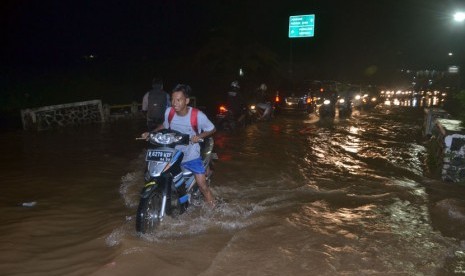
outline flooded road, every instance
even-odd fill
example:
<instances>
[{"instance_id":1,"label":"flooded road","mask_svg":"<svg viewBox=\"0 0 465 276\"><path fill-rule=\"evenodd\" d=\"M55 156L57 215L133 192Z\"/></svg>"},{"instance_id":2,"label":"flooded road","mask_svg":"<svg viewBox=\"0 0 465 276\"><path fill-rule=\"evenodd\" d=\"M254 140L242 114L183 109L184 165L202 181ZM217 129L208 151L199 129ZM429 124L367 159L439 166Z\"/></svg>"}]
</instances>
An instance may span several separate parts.
<instances>
[{"instance_id":1,"label":"flooded road","mask_svg":"<svg viewBox=\"0 0 465 276\"><path fill-rule=\"evenodd\" d=\"M448 213L448 200L461 199L463 188L443 183L424 176L423 161L426 151L421 133L422 109L393 107L352 114L351 118L324 122L305 115L291 114L279 116L272 121L248 126L233 133L218 132L215 136L215 145L219 158L215 163L212 189L219 203L217 208L195 207L177 219L168 218L156 233L138 237L134 231L135 214L143 181L144 142L133 140L143 131L144 122L121 121L117 123L35 133L19 132L4 133L1 137L0 214L0 275L330 275L448 275L465 272L465 245L462 227L443 228L449 221L430 215L439 201ZM35 202L32 207L19 206L25 202ZM459 216L456 224L465 223Z\"/></svg>"}]
</instances>

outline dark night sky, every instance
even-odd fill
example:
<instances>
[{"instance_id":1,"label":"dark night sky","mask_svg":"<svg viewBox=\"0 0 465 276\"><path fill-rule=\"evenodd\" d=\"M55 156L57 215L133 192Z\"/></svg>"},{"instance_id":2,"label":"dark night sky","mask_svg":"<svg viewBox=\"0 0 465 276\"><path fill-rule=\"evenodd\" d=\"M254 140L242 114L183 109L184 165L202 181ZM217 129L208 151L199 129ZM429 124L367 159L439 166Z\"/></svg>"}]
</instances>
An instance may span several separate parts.
<instances>
[{"instance_id":1,"label":"dark night sky","mask_svg":"<svg viewBox=\"0 0 465 276\"><path fill-rule=\"evenodd\" d=\"M453 51L458 53L454 58L464 58L465 24L454 26L450 14L464 1L410 0L378 0L264 1L179 1L171 0L131 1L87 0L74 1L58 0L2 0L1 19L2 31L7 40L2 45L2 70L32 66L58 66L69 64L87 54L95 54L100 57L124 60L138 58L167 59L194 54L215 32L234 33L237 39L244 43L258 42L277 54L282 62L288 62L291 50L294 64L309 63L319 66L325 64L341 74L348 73L373 65L394 68L406 67L415 68L427 67L441 69L448 64L447 53ZM291 43L287 36L289 15L316 14L315 38L293 39Z\"/></svg>"}]
</instances>

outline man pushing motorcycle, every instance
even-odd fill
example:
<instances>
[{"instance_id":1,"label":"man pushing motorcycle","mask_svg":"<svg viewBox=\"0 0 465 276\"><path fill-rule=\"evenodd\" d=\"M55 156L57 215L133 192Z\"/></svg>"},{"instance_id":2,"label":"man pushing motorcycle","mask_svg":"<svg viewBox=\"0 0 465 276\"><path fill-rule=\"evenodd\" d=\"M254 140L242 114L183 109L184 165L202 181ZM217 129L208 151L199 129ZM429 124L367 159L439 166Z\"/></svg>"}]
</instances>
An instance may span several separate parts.
<instances>
[{"instance_id":1,"label":"man pushing motorcycle","mask_svg":"<svg viewBox=\"0 0 465 276\"><path fill-rule=\"evenodd\" d=\"M203 112L195 108L188 106L191 89L189 85L181 84L177 84L171 93L172 107L166 110L163 123L152 131L158 131L164 128L174 130L190 136L190 145L181 145L175 146L184 153L184 156L181 165L186 169L193 172L200 190L204 196L206 202L213 208L215 204L214 199L206 181L206 172L201 159L199 142L213 134L216 130L214 125ZM149 132L142 133L144 140L149 138Z\"/></svg>"}]
</instances>

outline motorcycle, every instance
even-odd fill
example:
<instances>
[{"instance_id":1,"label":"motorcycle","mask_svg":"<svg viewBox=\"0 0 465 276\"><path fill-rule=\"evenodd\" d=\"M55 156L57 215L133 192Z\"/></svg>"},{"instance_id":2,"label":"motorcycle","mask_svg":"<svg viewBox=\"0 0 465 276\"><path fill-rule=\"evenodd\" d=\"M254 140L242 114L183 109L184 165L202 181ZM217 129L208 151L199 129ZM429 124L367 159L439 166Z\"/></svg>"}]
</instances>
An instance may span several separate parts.
<instances>
[{"instance_id":1,"label":"motorcycle","mask_svg":"<svg viewBox=\"0 0 465 276\"><path fill-rule=\"evenodd\" d=\"M236 117L232 110L222 103L218 108L218 110L215 116L215 125L217 129L226 130L232 131L238 127L245 126L249 120L250 118L250 112L244 108L242 114L237 119Z\"/></svg>"},{"instance_id":2,"label":"motorcycle","mask_svg":"<svg viewBox=\"0 0 465 276\"><path fill-rule=\"evenodd\" d=\"M318 114L320 118L334 118L335 116L335 105L334 100L326 98L321 98L317 101L320 101L317 103L318 109Z\"/></svg>"},{"instance_id":3,"label":"motorcycle","mask_svg":"<svg viewBox=\"0 0 465 276\"><path fill-rule=\"evenodd\" d=\"M139 233L153 232L156 228L163 220L166 215L175 216L184 213L191 204L200 204L203 196L198 187L193 173L181 167L181 162L183 157L183 153L175 148L176 145L186 145L190 143L189 135L183 134L176 131L164 129L158 132L152 132L149 136L149 147L147 150L145 158L146 162L146 169L144 177L145 184L140 194L140 201L137 209L136 220L136 231ZM211 171L210 167L215 154L212 152L213 148L213 139L210 137L201 142L201 154L204 166L207 172L207 184L209 184L211 179Z\"/></svg>"},{"instance_id":4,"label":"motorcycle","mask_svg":"<svg viewBox=\"0 0 465 276\"><path fill-rule=\"evenodd\" d=\"M340 97L337 101L337 108L339 113L339 117L349 117L352 112L352 104L351 100L347 97L346 98L342 97Z\"/></svg>"},{"instance_id":5,"label":"motorcycle","mask_svg":"<svg viewBox=\"0 0 465 276\"><path fill-rule=\"evenodd\" d=\"M260 120L265 120L267 121L273 118L276 110L276 105L269 103L265 103L269 105L271 109L268 115L264 119L262 116L264 112L266 107L262 104L257 104L251 103L243 107L241 114L238 119L234 114L227 106L222 104L218 106L218 110L215 117L215 125L217 129L226 130L232 131L238 127L242 127Z\"/></svg>"},{"instance_id":6,"label":"motorcycle","mask_svg":"<svg viewBox=\"0 0 465 276\"><path fill-rule=\"evenodd\" d=\"M262 118L263 119L267 121L272 119L273 118L279 113L280 109L281 99L278 91L277 90L276 94L272 100L268 100L264 102L255 104L250 106L250 110L254 110L255 108L256 117ZM271 108L270 109L266 117L263 118L263 115L267 108Z\"/></svg>"},{"instance_id":7,"label":"motorcycle","mask_svg":"<svg viewBox=\"0 0 465 276\"><path fill-rule=\"evenodd\" d=\"M261 116L262 116L263 112L263 110L258 107L258 106L254 104L249 104L248 107L247 111L251 122L253 122L258 121Z\"/></svg>"}]
</instances>

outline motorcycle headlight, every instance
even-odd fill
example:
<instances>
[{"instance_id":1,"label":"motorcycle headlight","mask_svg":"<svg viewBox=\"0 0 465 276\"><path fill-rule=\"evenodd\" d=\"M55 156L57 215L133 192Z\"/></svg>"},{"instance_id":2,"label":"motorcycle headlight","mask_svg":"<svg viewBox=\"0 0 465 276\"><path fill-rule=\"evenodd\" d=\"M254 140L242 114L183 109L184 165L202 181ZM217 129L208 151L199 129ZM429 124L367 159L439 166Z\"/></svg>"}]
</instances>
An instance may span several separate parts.
<instances>
[{"instance_id":1,"label":"motorcycle headlight","mask_svg":"<svg viewBox=\"0 0 465 276\"><path fill-rule=\"evenodd\" d=\"M339 103L341 103L341 104L345 102L345 99L339 99Z\"/></svg>"},{"instance_id":2,"label":"motorcycle headlight","mask_svg":"<svg viewBox=\"0 0 465 276\"><path fill-rule=\"evenodd\" d=\"M250 108L251 110L255 110L256 106L255 105L251 105Z\"/></svg>"},{"instance_id":3,"label":"motorcycle headlight","mask_svg":"<svg viewBox=\"0 0 465 276\"><path fill-rule=\"evenodd\" d=\"M361 96L360 95L356 95L355 98L356 100L360 100L361 98Z\"/></svg>"},{"instance_id":4,"label":"motorcycle headlight","mask_svg":"<svg viewBox=\"0 0 465 276\"><path fill-rule=\"evenodd\" d=\"M178 142L182 139L182 136L176 135L173 133L168 133L162 134L164 133L154 133L156 134L151 133L150 136L150 141L154 143L166 145Z\"/></svg>"},{"instance_id":5,"label":"motorcycle headlight","mask_svg":"<svg viewBox=\"0 0 465 276\"><path fill-rule=\"evenodd\" d=\"M378 98L374 97L370 100L373 102L377 101L377 99Z\"/></svg>"},{"instance_id":6,"label":"motorcycle headlight","mask_svg":"<svg viewBox=\"0 0 465 276\"><path fill-rule=\"evenodd\" d=\"M323 104L328 105L332 102L329 100L324 100Z\"/></svg>"}]
</instances>

